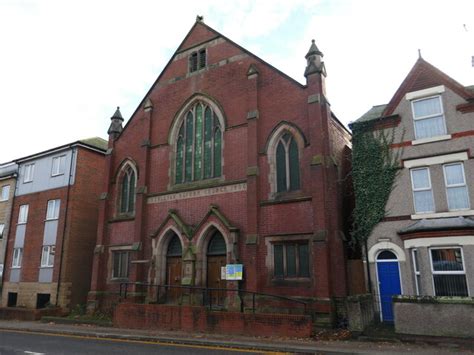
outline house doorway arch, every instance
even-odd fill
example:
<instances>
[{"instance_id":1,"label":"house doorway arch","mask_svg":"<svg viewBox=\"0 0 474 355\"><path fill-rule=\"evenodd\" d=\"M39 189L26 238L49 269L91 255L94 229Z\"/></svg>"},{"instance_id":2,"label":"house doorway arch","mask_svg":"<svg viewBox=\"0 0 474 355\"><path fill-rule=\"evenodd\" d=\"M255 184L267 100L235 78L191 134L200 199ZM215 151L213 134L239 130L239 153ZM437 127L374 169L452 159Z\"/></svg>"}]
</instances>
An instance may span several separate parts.
<instances>
[{"instance_id":1,"label":"house doorway arch","mask_svg":"<svg viewBox=\"0 0 474 355\"><path fill-rule=\"evenodd\" d=\"M393 322L394 320L393 306L392 297L395 295L400 295L401 293L400 270L398 258L392 251L386 250L381 250L377 256L376 263L380 304L381 320L385 322Z\"/></svg>"}]
</instances>

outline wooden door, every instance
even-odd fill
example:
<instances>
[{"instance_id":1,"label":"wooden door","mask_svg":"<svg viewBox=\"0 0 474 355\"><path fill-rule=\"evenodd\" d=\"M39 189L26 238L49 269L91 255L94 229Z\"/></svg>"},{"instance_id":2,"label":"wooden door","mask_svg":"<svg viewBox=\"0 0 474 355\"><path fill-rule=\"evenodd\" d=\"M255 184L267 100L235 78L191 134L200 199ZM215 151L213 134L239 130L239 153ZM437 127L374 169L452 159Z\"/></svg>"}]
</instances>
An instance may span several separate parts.
<instances>
[{"instance_id":1,"label":"wooden door","mask_svg":"<svg viewBox=\"0 0 474 355\"><path fill-rule=\"evenodd\" d=\"M181 257L167 257L167 271L166 275L167 277L166 284L172 286L181 286L181 272L182 266ZM181 295L181 289L177 287L172 287L167 290L167 302L172 303L176 303Z\"/></svg>"},{"instance_id":2,"label":"wooden door","mask_svg":"<svg viewBox=\"0 0 474 355\"><path fill-rule=\"evenodd\" d=\"M226 288L226 281L221 279L221 268L226 266L226 255L213 255L215 256L207 255L207 288ZM215 291L209 290L209 300L211 303L211 305L223 306L225 299L225 291Z\"/></svg>"}]
</instances>

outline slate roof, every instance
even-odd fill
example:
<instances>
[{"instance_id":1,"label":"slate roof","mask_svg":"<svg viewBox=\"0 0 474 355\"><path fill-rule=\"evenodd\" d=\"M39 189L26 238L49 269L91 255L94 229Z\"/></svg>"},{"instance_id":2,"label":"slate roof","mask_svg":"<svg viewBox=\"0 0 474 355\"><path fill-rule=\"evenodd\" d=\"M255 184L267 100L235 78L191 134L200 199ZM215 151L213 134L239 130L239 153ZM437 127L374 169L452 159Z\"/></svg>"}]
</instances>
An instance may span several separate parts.
<instances>
[{"instance_id":1,"label":"slate roof","mask_svg":"<svg viewBox=\"0 0 474 355\"><path fill-rule=\"evenodd\" d=\"M356 122L364 122L373 120L381 117L383 112L387 106L388 105L384 104L382 105L378 105L374 106L368 111L366 113L356 120Z\"/></svg>"},{"instance_id":2,"label":"slate roof","mask_svg":"<svg viewBox=\"0 0 474 355\"><path fill-rule=\"evenodd\" d=\"M399 230L398 233L400 235L418 232L433 231L468 229L474 229L474 219L467 217L450 217L448 218L422 219L406 227Z\"/></svg>"},{"instance_id":3,"label":"slate roof","mask_svg":"<svg viewBox=\"0 0 474 355\"><path fill-rule=\"evenodd\" d=\"M69 148L76 145L82 145L87 148L92 149L99 150L105 153L108 147L108 142L100 137L92 137L90 138L83 139L70 143L66 144L56 147L43 151L27 156L13 160L12 162L16 163L20 163L29 160L33 159L41 155L50 154L55 151L63 149Z\"/></svg>"},{"instance_id":4,"label":"slate roof","mask_svg":"<svg viewBox=\"0 0 474 355\"><path fill-rule=\"evenodd\" d=\"M108 146L108 141L105 140L99 137L92 137L90 138L82 139L77 142L93 147L97 148L101 150L107 150Z\"/></svg>"}]
</instances>

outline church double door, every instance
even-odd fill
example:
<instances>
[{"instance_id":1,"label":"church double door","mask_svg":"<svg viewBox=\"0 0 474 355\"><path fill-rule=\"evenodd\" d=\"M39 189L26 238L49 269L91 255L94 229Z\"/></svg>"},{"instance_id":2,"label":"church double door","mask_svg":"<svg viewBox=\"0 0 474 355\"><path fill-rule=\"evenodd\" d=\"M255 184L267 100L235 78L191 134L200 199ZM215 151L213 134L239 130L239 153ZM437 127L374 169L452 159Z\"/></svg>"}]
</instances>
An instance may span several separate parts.
<instances>
[{"instance_id":1,"label":"church double door","mask_svg":"<svg viewBox=\"0 0 474 355\"><path fill-rule=\"evenodd\" d=\"M171 286L167 291L167 303L176 303L181 295L182 289L176 286L181 286L181 277L182 261L181 257L167 257L167 280L166 284Z\"/></svg>"}]
</instances>

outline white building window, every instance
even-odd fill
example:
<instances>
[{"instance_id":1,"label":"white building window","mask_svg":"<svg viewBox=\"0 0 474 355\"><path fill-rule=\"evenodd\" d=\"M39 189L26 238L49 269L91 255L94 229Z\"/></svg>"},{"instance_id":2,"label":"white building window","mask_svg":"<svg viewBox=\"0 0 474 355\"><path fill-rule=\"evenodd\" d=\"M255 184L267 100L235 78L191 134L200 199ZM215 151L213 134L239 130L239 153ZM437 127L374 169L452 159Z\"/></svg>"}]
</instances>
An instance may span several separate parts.
<instances>
[{"instance_id":1,"label":"white building window","mask_svg":"<svg viewBox=\"0 0 474 355\"><path fill-rule=\"evenodd\" d=\"M436 296L468 296L468 292L464 265L463 261L462 248L432 248L430 251L432 268L434 291Z\"/></svg>"},{"instance_id":2,"label":"white building window","mask_svg":"<svg viewBox=\"0 0 474 355\"><path fill-rule=\"evenodd\" d=\"M433 194L431 184L429 168L418 168L410 170L411 175L413 195L415 210L416 213L429 213L435 211Z\"/></svg>"},{"instance_id":3,"label":"white building window","mask_svg":"<svg viewBox=\"0 0 474 355\"><path fill-rule=\"evenodd\" d=\"M20 205L19 212L18 220L18 224L23 224L27 223L28 215L29 205L25 204L27 205Z\"/></svg>"},{"instance_id":4,"label":"white building window","mask_svg":"<svg viewBox=\"0 0 474 355\"><path fill-rule=\"evenodd\" d=\"M52 170L51 174L52 176L63 175L65 172L65 166L66 156L64 155L60 155L62 156L53 157L52 160Z\"/></svg>"},{"instance_id":5,"label":"white building window","mask_svg":"<svg viewBox=\"0 0 474 355\"><path fill-rule=\"evenodd\" d=\"M59 217L60 204L60 200L58 199L54 200L49 200L47 206L47 213L46 218L47 220L58 219Z\"/></svg>"},{"instance_id":6,"label":"white building window","mask_svg":"<svg viewBox=\"0 0 474 355\"><path fill-rule=\"evenodd\" d=\"M14 248L13 251L13 257L12 264L12 268L21 268L22 256L23 249L21 248Z\"/></svg>"},{"instance_id":7,"label":"white building window","mask_svg":"<svg viewBox=\"0 0 474 355\"><path fill-rule=\"evenodd\" d=\"M24 168L24 177L23 182L25 183L33 181L34 171L35 164L26 164Z\"/></svg>"},{"instance_id":8,"label":"white building window","mask_svg":"<svg viewBox=\"0 0 474 355\"><path fill-rule=\"evenodd\" d=\"M129 252L127 251L113 251L112 255L113 257L113 263L112 278L126 278L128 277L129 265Z\"/></svg>"},{"instance_id":9,"label":"white building window","mask_svg":"<svg viewBox=\"0 0 474 355\"><path fill-rule=\"evenodd\" d=\"M415 130L415 138L420 139L434 137L444 135L446 134L446 128L442 103L441 100L441 96L430 97L412 101L412 107Z\"/></svg>"},{"instance_id":10,"label":"white building window","mask_svg":"<svg viewBox=\"0 0 474 355\"><path fill-rule=\"evenodd\" d=\"M468 209L470 208L470 204L466 182L464 172L463 163L455 163L453 164L447 164L443 166L444 170L444 174L448 205L449 210L455 210Z\"/></svg>"},{"instance_id":11,"label":"white building window","mask_svg":"<svg viewBox=\"0 0 474 355\"><path fill-rule=\"evenodd\" d=\"M415 279L416 295L420 295L422 291L421 286L421 275L419 265L418 249L413 249L412 252L412 258L414 273Z\"/></svg>"},{"instance_id":12,"label":"white building window","mask_svg":"<svg viewBox=\"0 0 474 355\"><path fill-rule=\"evenodd\" d=\"M4 224L0 224L0 239L3 239L4 228Z\"/></svg>"},{"instance_id":13,"label":"white building window","mask_svg":"<svg viewBox=\"0 0 474 355\"><path fill-rule=\"evenodd\" d=\"M1 187L0 201L7 201L9 199L10 185L5 185Z\"/></svg>"},{"instance_id":14,"label":"white building window","mask_svg":"<svg viewBox=\"0 0 474 355\"><path fill-rule=\"evenodd\" d=\"M51 246L43 246L42 250L41 261L41 267L53 267L54 265L55 246L53 245L49 245Z\"/></svg>"}]
</instances>

